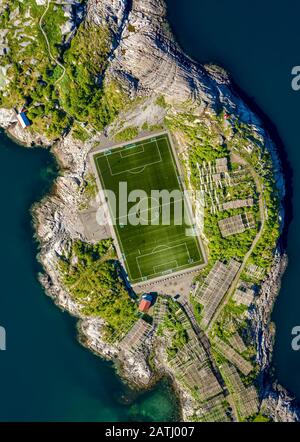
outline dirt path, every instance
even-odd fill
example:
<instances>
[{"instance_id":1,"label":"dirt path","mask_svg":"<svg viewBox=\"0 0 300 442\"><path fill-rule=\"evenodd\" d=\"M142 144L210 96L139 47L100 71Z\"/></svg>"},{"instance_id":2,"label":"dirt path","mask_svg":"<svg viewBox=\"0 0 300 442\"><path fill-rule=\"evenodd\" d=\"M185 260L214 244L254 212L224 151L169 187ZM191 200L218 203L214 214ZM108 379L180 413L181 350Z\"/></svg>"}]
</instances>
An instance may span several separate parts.
<instances>
[{"instance_id":1,"label":"dirt path","mask_svg":"<svg viewBox=\"0 0 300 442\"><path fill-rule=\"evenodd\" d=\"M65 75L66 71L65 67L52 55L50 44L47 35L42 26L43 20L48 11L50 6L51 0L47 0L47 5L39 21L39 27L45 39L49 55L49 56L56 64L62 68L63 72L61 76L55 81L55 85L62 80Z\"/></svg>"},{"instance_id":2,"label":"dirt path","mask_svg":"<svg viewBox=\"0 0 300 442\"><path fill-rule=\"evenodd\" d=\"M45 39L50 59L55 62L58 66L60 66L63 71L62 75L56 80L54 84L56 85L57 83L61 82L64 77L66 73L66 69L63 65L63 64L59 62L57 58L54 57L51 51L51 49L48 37L42 26L43 22L43 20L48 11L50 6L51 0L47 0L47 5L39 21L39 27ZM74 121L75 122L81 126L90 136L92 136L92 132L85 126L85 122L77 120L71 115L67 112L66 112ZM97 133L97 130L90 124L90 125Z\"/></svg>"}]
</instances>

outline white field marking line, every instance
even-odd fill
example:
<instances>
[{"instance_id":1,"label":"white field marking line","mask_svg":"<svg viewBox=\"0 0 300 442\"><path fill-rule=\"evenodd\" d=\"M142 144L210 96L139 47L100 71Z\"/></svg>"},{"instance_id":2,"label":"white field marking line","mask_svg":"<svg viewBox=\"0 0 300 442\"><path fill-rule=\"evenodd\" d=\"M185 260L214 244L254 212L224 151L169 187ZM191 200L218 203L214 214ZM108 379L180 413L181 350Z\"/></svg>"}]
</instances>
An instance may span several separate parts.
<instances>
[{"instance_id":1,"label":"white field marking line","mask_svg":"<svg viewBox=\"0 0 300 442\"><path fill-rule=\"evenodd\" d=\"M179 240L175 240L170 243L170 245L164 244L160 244L152 249L152 252L151 252L147 254L150 255L154 253L158 253L158 250L157 252L153 252L157 249L162 247L165 248L160 251L167 250L168 248L172 248L181 245L185 244L185 245L187 249L188 250L188 248L186 244L186 241L180 243L173 246L171 245ZM135 256L137 252L135 251L126 254L127 257L126 260L128 257L132 257ZM122 246L123 255L125 256L124 251L123 245L119 236L118 234L118 240L120 244L120 248ZM141 253L140 249L137 250L141 258L143 256ZM202 263L202 260L198 260L200 261L194 261L194 263L198 263L196 262ZM115 226L114 230L118 233L118 230L115 225L114 228ZM189 252L188 252L189 258L190 260L190 256ZM134 258L137 259L137 257Z\"/></svg>"},{"instance_id":2,"label":"white field marking line","mask_svg":"<svg viewBox=\"0 0 300 442\"><path fill-rule=\"evenodd\" d=\"M156 246L152 251L152 253L159 248L163 247L162 251L163 250L168 249L170 246L163 244Z\"/></svg>"},{"instance_id":3,"label":"white field marking line","mask_svg":"<svg viewBox=\"0 0 300 442\"><path fill-rule=\"evenodd\" d=\"M111 176L114 176L126 173L126 172L130 172L137 169L148 167L148 166L162 162L161 152L160 151L157 145L158 150L159 157L160 157L159 161L155 161L148 163L147 164L132 168L133 169L127 169L120 171L122 172L112 173L112 171L111 166L109 162L109 159L111 156L112 155L119 154L119 152L112 153L111 155L106 155L105 156L110 170ZM157 142L155 143L157 144Z\"/></svg>"},{"instance_id":4,"label":"white field marking line","mask_svg":"<svg viewBox=\"0 0 300 442\"><path fill-rule=\"evenodd\" d=\"M125 155L123 157L123 153L122 151L118 152L120 154L121 158L125 159L126 158L132 156L138 155L142 153L144 153L145 149L144 151L144 144L140 144L142 145L129 147L127 149L126 146L124 150L127 150L125 151L132 149L142 147L143 150L139 152L133 153L129 153L131 154ZM117 153L113 153L113 155L115 154Z\"/></svg>"},{"instance_id":5,"label":"white field marking line","mask_svg":"<svg viewBox=\"0 0 300 442\"><path fill-rule=\"evenodd\" d=\"M144 171L146 167L147 166L142 166L142 168L138 170L134 171L135 170L129 170L128 172L132 174L136 174L144 172Z\"/></svg>"},{"instance_id":6,"label":"white field marking line","mask_svg":"<svg viewBox=\"0 0 300 442\"><path fill-rule=\"evenodd\" d=\"M112 227L116 235L122 255L124 262L128 261L124 251L124 247L119 233L117 228L114 224ZM102 187L105 193L105 188L103 176L100 169L98 162L95 157L94 159L94 163L98 172L99 177L102 182ZM127 263L126 270L127 272L131 281L137 281L137 279L134 280L132 277L129 265ZM110 204L106 201L106 203L108 206L110 214L111 220L113 220L113 217L111 208ZM141 277L144 278L137 260L138 257L136 257L136 260ZM202 260L201 260L193 262L194 266L195 265L202 263ZM177 268L179 269L186 266L188 264L184 264ZM146 277L151 276L156 274L151 274ZM166 247L176 247L174 246L165 246ZM163 245L159 246L158 245L155 249L158 247L164 246ZM138 252L141 254L140 250L138 248ZM186 242L184 243L185 245L187 249L187 247ZM176 244L178 245L182 245L183 243L179 243L181 244ZM132 254L128 253L128 257ZM190 260L190 255L188 251L189 258ZM198 255L202 257L202 254Z\"/></svg>"},{"instance_id":7,"label":"white field marking line","mask_svg":"<svg viewBox=\"0 0 300 442\"><path fill-rule=\"evenodd\" d=\"M124 250L124 247L119 234L118 230L114 224L113 223L112 228L115 233L122 256L122 257L124 261L124 265L127 260ZM96 165L96 169L97 169L100 180L101 183L102 181L102 185L104 193L105 193L104 181L103 176L96 160L94 162ZM113 212L110 204L109 203L109 199L108 197L106 201L105 199L105 204L107 204L109 211L111 221L113 221ZM127 263L126 270L131 281L132 280L133 280L130 269L129 265Z\"/></svg>"},{"instance_id":8,"label":"white field marking line","mask_svg":"<svg viewBox=\"0 0 300 442\"><path fill-rule=\"evenodd\" d=\"M160 251L168 250L166 249L173 248L179 246L183 246L181 245L185 244L189 257L190 260L190 255L187 247L186 242L182 242L182 243L177 244L173 246L168 245L164 244L156 246L152 251L152 252L148 254L159 253L159 251L154 252L159 248L163 247L164 248ZM174 240L173 242L175 242ZM171 242L170 244L172 244Z\"/></svg>"},{"instance_id":9,"label":"white field marking line","mask_svg":"<svg viewBox=\"0 0 300 442\"><path fill-rule=\"evenodd\" d=\"M109 156L118 154L123 150L129 150L134 147L136 148L140 146L144 146L148 144L152 144L154 140L149 140L149 138L145 139L147 140L141 141L135 141L137 142L131 144L128 142L126 142L120 145L115 145L102 150L101 148L99 152L95 151L94 155L98 155L99 154L100 156L104 155L104 156L108 155ZM131 147L126 147L129 146Z\"/></svg>"},{"instance_id":10,"label":"white field marking line","mask_svg":"<svg viewBox=\"0 0 300 442\"><path fill-rule=\"evenodd\" d=\"M122 254L124 261L127 260L126 256L124 252L124 247L123 245L117 228L114 228L117 226L113 226ZM100 170L96 156L94 156L94 162L96 166L100 180L102 180L102 187L105 192L105 189L104 180ZM132 278L130 270L129 265L127 265L126 269L130 278L131 282L134 283L134 281L138 281L138 279L134 279ZM198 263L201 264L203 263L202 259L193 262L193 267L197 265ZM106 202L108 205L110 213L111 219L113 219L112 213L110 205ZM179 270L183 267L187 267L187 263L182 265L178 267L178 271ZM168 137L166 134L165 137L167 139L168 145L169 150L170 150L170 146L169 142ZM144 278L139 267L139 263L137 262L138 267L142 278ZM173 165L174 163L173 156L173 152L171 152L171 154ZM152 276L156 274L151 274L146 277L147 280L150 276ZM198 251L199 253L199 245L197 240L197 245ZM200 252L198 256L202 257L202 252ZM128 256L132 255L134 253L129 253ZM100 157L104 154L102 153L101 152ZM181 185L181 190L183 189ZM189 260L190 258L190 253L189 255ZM149 143L145 143L143 144L147 144ZM151 143L153 142L152 140ZM177 171L177 166L176 169ZM174 247L176 246L171 246ZM139 252L140 254L140 249ZM136 259L137 261L137 256Z\"/></svg>"},{"instance_id":11,"label":"white field marking line","mask_svg":"<svg viewBox=\"0 0 300 442\"><path fill-rule=\"evenodd\" d=\"M176 152L173 152L172 146L170 145L169 136L167 135L165 135L165 140L166 138L167 142L168 149L172 159L173 166L175 169L175 173L177 170L179 175L180 171L181 170L179 170L175 161L174 154L175 156ZM198 252L200 257L204 258L202 252L199 242L198 237L195 237L195 239L197 247ZM191 224L192 218L192 213L190 213L190 209L189 202L188 200L186 203L188 207L188 214L191 227L192 227L192 222ZM184 188L182 183L178 180L180 187L180 189L183 193L184 195ZM176 175L178 177L177 172ZM187 197L184 198L187 199Z\"/></svg>"},{"instance_id":12,"label":"white field marking line","mask_svg":"<svg viewBox=\"0 0 300 442\"><path fill-rule=\"evenodd\" d=\"M185 235L184 235L182 239L182 242L178 243L178 241L179 240L174 240L168 244L161 244L157 246L154 247L151 252L150 252L144 255L149 255L153 253L154 251L160 247L164 247L165 251L166 250L171 247L172 248L180 245L186 244L186 241L184 241ZM130 257L136 254L136 249L135 251L127 254L127 256L131 256ZM177 243L178 244L173 245L171 245L175 243ZM140 250L138 249L140 254L141 254ZM156 251L155 253L157 253ZM141 256L143 256L142 254Z\"/></svg>"},{"instance_id":13,"label":"white field marking line","mask_svg":"<svg viewBox=\"0 0 300 442\"><path fill-rule=\"evenodd\" d=\"M177 260L174 260L169 263L170 265L171 266L167 269L165 270L173 270L177 268L178 268L178 264ZM159 264L161 265L157 265L153 267L153 269L155 273L155 274L160 272L156 270L158 267L161 267L165 265L166 264ZM170 264L172 264L175 263L175 266L173 266Z\"/></svg>"},{"instance_id":14,"label":"white field marking line","mask_svg":"<svg viewBox=\"0 0 300 442\"><path fill-rule=\"evenodd\" d=\"M183 264L180 266L176 267L176 272L177 272L186 268L188 269L196 266L199 265L203 264L203 261L200 260L192 262L193 265L189 264L191 263ZM161 272L157 273L153 273L149 274L146 276L142 276L142 274L141 273L141 278L145 278L151 282L152 277L157 276L164 276L164 272ZM171 272L169 274L173 273L173 270L171 270ZM132 282L138 284L139 282ZM140 274L141 272L139 268ZM142 281L144 280L140 281L140 282L144 282ZM135 279L134 281L136 281Z\"/></svg>"},{"instance_id":15,"label":"white field marking line","mask_svg":"<svg viewBox=\"0 0 300 442\"><path fill-rule=\"evenodd\" d=\"M165 250L168 250L185 245L186 250L189 258L190 260L190 255L187 247L186 242L185 242L172 246L167 246L167 248ZM155 254L163 252L164 250L162 250L160 251L152 252L141 255L137 257L136 256L136 260L141 259L146 256L148 256L155 255Z\"/></svg>"},{"instance_id":16,"label":"white field marking line","mask_svg":"<svg viewBox=\"0 0 300 442\"><path fill-rule=\"evenodd\" d=\"M161 209L161 208L167 206L171 206L171 204L170 203L166 203L164 204L160 204L158 207L159 213ZM151 207L149 208L144 210L140 210L140 213L149 212L153 209ZM116 217L116 221L119 221L125 217L126 219L128 216L129 215L125 215L121 217ZM183 200L173 200L174 204ZM151 196L147 198L149 199L153 198ZM142 200L136 204L140 204L141 201L144 201Z\"/></svg>"},{"instance_id":17,"label":"white field marking line","mask_svg":"<svg viewBox=\"0 0 300 442\"><path fill-rule=\"evenodd\" d=\"M144 141L146 142L141 142L139 145L135 144L134 146L128 145L131 147L125 147L127 146L125 143L125 145L113 147L100 153L99 152L100 156L110 156L122 154L122 150L129 150L132 148L144 147L143 148L143 152L145 151L144 146L148 144L152 144L154 142L152 141ZM136 154L131 154L134 155Z\"/></svg>"},{"instance_id":18,"label":"white field marking line","mask_svg":"<svg viewBox=\"0 0 300 442\"><path fill-rule=\"evenodd\" d=\"M185 242L183 237L183 241L179 243L178 242L178 240L175 240L169 243L169 245L167 244L159 244L159 245L154 247L151 252L144 254L146 255L150 255L158 252L153 252L157 249L161 247L165 247L163 248L167 250L167 249L172 248L178 246L182 246L184 243L186 246L186 240ZM173 245L171 245L175 243L177 243L177 244ZM143 256L142 254L141 256Z\"/></svg>"},{"instance_id":19,"label":"white field marking line","mask_svg":"<svg viewBox=\"0 0 300 442\"><path fill-rule=\"evenodd\" d=\"M183 191L183 187L181 182L178 178L180 171L178 168L176 163L173 157L173 150L172 150L170 145L168 136L166 135L163 139L167 141L167 145L168 149L171 159L172 162L175 175L177 178L178 183L181 191Z\"/></svg>"},{"instance_id":20,"label":"white field marking line","mask_svg":"<svg viewBox=\"0 0 300 442\"><path fill-rule=\"evenodd\" d=\"M147 276L144 276L141 270L140 265L138 261L138 259L143 257L144 256L154 254L159 252L154 252L158 247L164 247L166 251L170 248L173 248L177 246L182 246L184 243L187 250L188 256L190 261L191 260L190 255L186 242L182 242L173 246L163 245L156 246L152 251L151 253L149 253L135 257L137 266L142 279L146 278L147 280L152 277L156 275L162 274L162 272L148 274ZM177 267L176 270L180 272L180 269L195 267L195 266L203 264L202 258L198 260L190 262L188 262ZM136 283L143 282L143 281L144 280L140 281L137 279L133 280L132 278L132 283ZM127 255L129 256L134 254L135 252L132 253ZM170 243L171 244L177 241L176 240ZM141 254L140 250L138 249L139 253ZM202 254L199 256L202 257Z\"/></svg>"},{"instance_id":21,"label":"white field marking line","mask_svg":"<svg viewBox=\"0 0 300 442\"><path fill-rule=\"evenodd\" d=\"M144 278L143 273L142 275L141 269L139 263L137 259L137 256L136 259L136 263L140 274L141 278Z\"/></svg>"},{"instance_id":22,"label":"white field marking line","mask_svg":"<svg viewBox=\"0 0 300 442\"><path fill-rule=\"evenodd\" d=\"M152 136L151 139L149 135L141 137L134 138L134 139L123 142L110 144L105 147L99 148L99 140L96 148L92 151L90 155L94 156L97 155L101 155L109 153L116 152L123 148L123 149L129 146L135 145L136 146L139 144L144 144L144 145L152 142L151 140L155 139L155 138L159 139L167 134L166 130L156 133L153 134L153 138Z\"/></svg>"}]
</instances>

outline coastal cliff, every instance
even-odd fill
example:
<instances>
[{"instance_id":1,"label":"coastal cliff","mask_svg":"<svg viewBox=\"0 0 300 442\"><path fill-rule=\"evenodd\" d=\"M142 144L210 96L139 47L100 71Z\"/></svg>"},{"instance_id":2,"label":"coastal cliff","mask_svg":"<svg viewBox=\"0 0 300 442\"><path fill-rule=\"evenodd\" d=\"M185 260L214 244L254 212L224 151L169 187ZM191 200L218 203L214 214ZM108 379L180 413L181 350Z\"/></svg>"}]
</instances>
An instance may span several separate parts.
<instances>
[{"instance_id":1,"label":"coastal cliff","mask_svg":"<svg viewBox=\"0 0 300 442\"><path fill-rule=\"evenodd\" d=\"M95 130L85 142L74 138L71 131L53 141L42 133L24 132L16 125L15 114L11 109L0 109L0 125L21 142L27 145L38 144L50 146L58 161L61 171L60 176L55 181L52 193L34 206L32 210L36 232L40 245L39 259L45 271L39 278L47 293L59 307L79 318L78 329L81 343L103 357L114 360L123 376L129 383L142 387L150 386L160 374L167 373L173 378L181 400L183 419L188 420L198 407L192 397L178 384L161 351L162 344L153 337L149 337L148 348L144 355L133 355L128 352L121 352L117 344L106 342L103 338L104 320L84 315L78 303L70 295L63 283L58 267L58 260L68 252L73 241L92 242L87 234L81 215L87 181L92 172L88 157L89 152L98 144L105 145L118 133L126 128L141 127L147 122L146 135L149 127L161 125L167 118L171 121L185 113L191 113L194 120L201 121L208 129L214 126L217 112L232 116L233 121L247 126L270 154L272 161L274 182L280 201L281 229L284 222L284 179L276 147L258 118L234 91L228 75L223 69L213 65L200 65L184 54L174 39L166 20L166 12L163 0L87 0L84 19L87 24L109 28L111 35L108 60L100 79L107 85L113 83L119 85L129 102L114 120L105 126L102 131ZM259 375L261 408L275 421L298 421L300 417L299 407L285 390L276 384L272 385L271 369L274 332L270 317L287 260L279 239L271 269L261 285L260 292L250 316L249 327L256 343L256 362L259 368ZM229 120L216 136L221 143L228 142L233 138ZM189 140L181 130L170 128L179 147L183 140L188 154ZM154 345L158 347L155 362L158 369L149 366L149 354ZM166 106L157 105L157 99L160 95L164 97ZM88 202L96 210L97 200Z\"/></svg>"}]
</instances>

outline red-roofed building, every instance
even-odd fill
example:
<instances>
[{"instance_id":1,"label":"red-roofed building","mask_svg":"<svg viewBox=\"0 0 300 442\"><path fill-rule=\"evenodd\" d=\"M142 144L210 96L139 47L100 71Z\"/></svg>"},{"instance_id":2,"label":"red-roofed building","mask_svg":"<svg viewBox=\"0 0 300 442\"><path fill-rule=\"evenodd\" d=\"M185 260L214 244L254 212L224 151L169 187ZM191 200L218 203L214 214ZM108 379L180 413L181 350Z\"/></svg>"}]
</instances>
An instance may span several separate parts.
<instances>
[{"instance_id":1,"label":"red-roofed building","mask_svg":"<svg viewBox=\"0 0 300 442\"><path fill-rule=\"evenodd\" d=\"M151 301L150 301L146 299L142 299L139 304L139 311L144 312L142 313L147 313L151 306Z\"/></svg>"}]
</instances>

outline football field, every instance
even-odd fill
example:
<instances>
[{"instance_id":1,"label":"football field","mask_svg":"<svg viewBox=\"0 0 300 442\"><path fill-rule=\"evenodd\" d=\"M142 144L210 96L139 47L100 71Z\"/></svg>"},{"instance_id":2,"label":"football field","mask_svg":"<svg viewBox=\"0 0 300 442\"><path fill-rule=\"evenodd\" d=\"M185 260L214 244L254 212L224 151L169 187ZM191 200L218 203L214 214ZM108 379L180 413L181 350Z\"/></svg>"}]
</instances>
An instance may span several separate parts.
<instances>
[{"instance_id":1,"label":"football field","mask_svg":"<svg viewBox=\"0 0 300 442\"><path fill-rule=\"evenodd\" d=\"M108 195L107 200L115 234L117 239L122 260L125 266L130 282L134 284L160 277L176 272L180 272L200 265L204 263L199 238L193 234L194 230L191 224L190 207L187 203L186 197L183 197L183 187L168 134L164 133L159 135L106 150L94 153L93 158L100 184L105 193L108 189L116 194L116 205ZM168 193L174 197L167 199ZM120 209L120 200L123 205Z\"/></svg>"}]
</instances>

